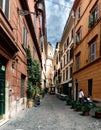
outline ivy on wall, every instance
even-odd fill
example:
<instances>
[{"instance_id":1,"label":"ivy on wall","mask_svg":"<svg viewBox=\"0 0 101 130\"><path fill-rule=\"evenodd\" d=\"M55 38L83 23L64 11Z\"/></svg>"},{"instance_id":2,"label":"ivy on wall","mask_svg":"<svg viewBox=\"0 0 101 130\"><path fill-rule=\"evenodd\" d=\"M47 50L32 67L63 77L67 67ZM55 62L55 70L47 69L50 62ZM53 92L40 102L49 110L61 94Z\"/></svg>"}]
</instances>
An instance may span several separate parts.
<instances>
[{"instance_id":1,"label":"ivy on wall","mask_svg":"<svg viewBox=\"0 0 101 130\"><path fill-rule=\"evenodd\" d=\"M28 90L27 94L28 92L28 97L31 98L32 97L34 93L31 91L34 91L36 87L36 82L42 83L41 82L41 73L39 65L37 61L32 59L30 48L29 45L27 49L26 48L27 60L27 65L28 79L28 88L27 92Z\"/></svg>"}]
</instances>

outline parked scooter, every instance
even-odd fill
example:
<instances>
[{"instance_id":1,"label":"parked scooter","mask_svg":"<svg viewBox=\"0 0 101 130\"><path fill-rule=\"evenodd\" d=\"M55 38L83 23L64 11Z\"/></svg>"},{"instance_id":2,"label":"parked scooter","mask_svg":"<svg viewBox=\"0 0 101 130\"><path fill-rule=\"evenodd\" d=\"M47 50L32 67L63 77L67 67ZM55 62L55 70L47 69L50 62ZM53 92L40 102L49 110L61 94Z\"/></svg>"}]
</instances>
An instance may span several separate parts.
<instances>
[{"instance_id":1,"label":"parked scooter","mask_svg":"<svg viewBox=\"0 0 101 130\"><path fill-rule=\"evenodd\" d=\"M84 104L86 104L92 107L92 108L96 106L95 105L93 101L90 97L89 95L88 97L84 97Z\"/></svg>"}]
</instances>

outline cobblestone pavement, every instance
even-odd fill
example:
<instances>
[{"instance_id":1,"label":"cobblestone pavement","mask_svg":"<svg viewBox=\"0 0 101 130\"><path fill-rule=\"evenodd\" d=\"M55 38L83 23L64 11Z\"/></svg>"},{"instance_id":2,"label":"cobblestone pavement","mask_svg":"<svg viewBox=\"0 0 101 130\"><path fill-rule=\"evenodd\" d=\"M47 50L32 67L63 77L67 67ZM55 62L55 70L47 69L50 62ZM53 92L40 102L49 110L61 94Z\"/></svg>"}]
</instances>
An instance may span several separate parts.
<instances>
[{"instance_id":1,"label":"cobblestone pavement","mask_svg":"<svg viewBox=\"0 0 101 130\"><path fill-rule=\"evenodd\" d=\"M65 101L62 101L55 97L57 96L53 95L46 95L44 99L41 100L41 104L39 107L35 107L28 109L26 109L18 113L18 115L9 120L7 123L0 127L0 130L101 130L101 119L98 119L94 118L94 113L92 112L91 111L89 116L83 116L82 117L81 112L77 112L70 108L70 106L67 106Z\"/></svg>"}]
</instances>

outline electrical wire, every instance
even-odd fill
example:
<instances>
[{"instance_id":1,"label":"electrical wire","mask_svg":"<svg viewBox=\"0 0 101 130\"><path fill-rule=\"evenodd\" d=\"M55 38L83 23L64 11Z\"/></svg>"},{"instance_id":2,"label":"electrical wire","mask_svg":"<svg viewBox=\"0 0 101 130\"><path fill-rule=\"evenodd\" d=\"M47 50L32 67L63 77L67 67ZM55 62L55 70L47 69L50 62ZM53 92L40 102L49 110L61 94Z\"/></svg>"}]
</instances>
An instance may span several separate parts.
<instances>
[{"instance_id":1,"label":"electrical wire","mask_svg":"<svg viewBox=\"0 0 101 130\"><path fill-rule=\"evenodd\" d=\"M54 4L58 4L57 5L69 8L72 8L69 6L65 6L67 5L60 4L56 2L50 1L52 0L48 0L46 1L50 2Z\"/></svg>"}]
</instances>

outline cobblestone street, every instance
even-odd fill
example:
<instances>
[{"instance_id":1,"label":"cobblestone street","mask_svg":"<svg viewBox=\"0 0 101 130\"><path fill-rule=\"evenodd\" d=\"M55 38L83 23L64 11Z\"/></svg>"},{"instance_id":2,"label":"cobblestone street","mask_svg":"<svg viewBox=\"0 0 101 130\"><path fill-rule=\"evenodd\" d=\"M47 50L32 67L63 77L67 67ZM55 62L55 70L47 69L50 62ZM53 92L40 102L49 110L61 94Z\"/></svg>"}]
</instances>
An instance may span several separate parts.
<instances>
[{"instance_id":1,"label":"cobblestone street","mask_svg":"<svg viewBox=\"0 0 101 130\"><path fill-rule=\"evenodd\" d=\"M101 130L101 120L99 119L94 118L94 113L92 112L91 111L89 116L83 116L82 117L81 112L77 112L70 108L70 106L67 106L65 101L62 101L57 98L56 99L56 95L46 95L44 99L41 100L41 104L39 107L35 107L28 109L26 109L22 111L16 116L11 119L6 123L0 127L0 130Z\"/></svg>"}]
</instances>

